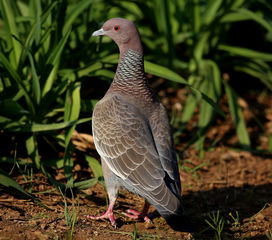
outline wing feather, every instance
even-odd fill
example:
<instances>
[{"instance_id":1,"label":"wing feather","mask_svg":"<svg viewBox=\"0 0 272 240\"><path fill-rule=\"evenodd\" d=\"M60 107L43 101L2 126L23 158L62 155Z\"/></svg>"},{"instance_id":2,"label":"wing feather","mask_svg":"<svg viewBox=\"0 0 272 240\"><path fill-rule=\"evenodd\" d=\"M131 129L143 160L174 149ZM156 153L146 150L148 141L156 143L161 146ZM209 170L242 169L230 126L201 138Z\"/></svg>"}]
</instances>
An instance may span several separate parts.
<instances>
[{"instance_id":1,"label":"wing feather","mask_svg":"<svg viewBox=\"0 0 272 240\"><path fill-rule=\"evenodd\" d=\"M166 150L161 150L163 143L157 145L154 141L154 133L158 135L155 138L163 134L159 130L153 131L150 125L150 120L145 117L136 107L128 102L121 96L114 95L109 97L104 98L96 105L93 116L93 129L94 141L98 152L105 161L109 168L122 180L124 185L130 190L134 191L149 200L152 204L157 205L167 211L175 211L178 205L178 201L173 194L168 188L164 181L166 172L169 172L171 177L173 172L171 165L162 163L162 158L165 158L168 162L170 157ZM163 141L163 136L159 139ZM156 149L159 145L160 150ZM160 157L161 151L163 155Z\"/></svg>"}]
</instances>

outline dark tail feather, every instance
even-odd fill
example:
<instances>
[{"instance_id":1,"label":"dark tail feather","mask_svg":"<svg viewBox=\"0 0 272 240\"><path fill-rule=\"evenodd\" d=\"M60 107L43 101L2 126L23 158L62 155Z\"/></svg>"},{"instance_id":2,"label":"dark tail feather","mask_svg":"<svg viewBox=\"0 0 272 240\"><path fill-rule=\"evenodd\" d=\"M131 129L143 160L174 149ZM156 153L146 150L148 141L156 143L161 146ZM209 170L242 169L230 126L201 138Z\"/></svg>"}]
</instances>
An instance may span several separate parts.
<instances>
[{"instance_id":1,"label":"dark tail feather","mask_svg":"<svg viewBox=\"0 0 272 240\"><path fill-rule=\"evenodd\" d=\"M163 216L168 224L173 230L183 232L191 232L189 233L195 232L194 226L193 225L190 220L188 216L184 215L166 215L168 216Z\"/></svg>"}]
</instances>

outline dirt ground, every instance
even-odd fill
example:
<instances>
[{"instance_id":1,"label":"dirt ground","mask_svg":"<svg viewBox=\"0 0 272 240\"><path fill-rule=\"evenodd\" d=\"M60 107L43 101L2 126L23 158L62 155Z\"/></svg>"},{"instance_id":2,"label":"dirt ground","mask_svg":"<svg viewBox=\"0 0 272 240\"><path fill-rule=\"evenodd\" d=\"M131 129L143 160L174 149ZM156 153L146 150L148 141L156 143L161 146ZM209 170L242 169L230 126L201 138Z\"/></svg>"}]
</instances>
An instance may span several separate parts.
<instances>
[{"instance_id":1,"label":"dirt ground","mask_svg":"<svg viewBox=\"0 0 272 240\"><path fill-rule=\"evenodd\" d=\"M49 184L41 174L34 174L33 192L44 192L36 195L50 210L36 204L31 200L24 199L20 194L10 189L0 187L0 239L72 239L78 240L89 239L116 239L120 240L131 239L215 239L215 231L211 229L205 220L210 220L210 216L219 210L220 217L224 221L224 225L221 239L271 239L272 230L272 156L259 156L243 151L239 152L223 147L218 147L206 153L204 159L200 159L191 148L186 152L185 163L181 168L181 174L183 185L183 199L187 212L196 228L196 232L192 234L176 232L170 229L161 217L154 217L152 226L146 227L145 223L131 220L121 214L128 208L141 209L143 202L141 198L125 191L121 192L115 208L115 213L118 220L118 229L112 228L107 220L103 221L95 221L87 219L84 215L89 214L96 215L106 210L105 189L99 184L83 192L78 192L74 198L65 198L71 214L72 209L76 210L77 221L74 227L73 238L69 237L69 230L64 215L65 208L63 196ZM16 180L23 185L27 184L20 175ZM73 208L71 203L75 204Z\"/></svg>"},{"instance_id":2,"label":"dirt ground","mask_svg":"<svg viewBox=\"0 0 272 240\"><path fill-rule=\"evenodd\" d=\"M183 202L187 213L196 229L194 234L176 232L169 228L163 219L157 216L152 219L153 225L147 226L142 222L129 219L121 214L128 208L139 210L143 207L144 200L124 190L120 192L115 208L115 214L118 220L118 228L114 229L107 220L96 221L85 218L87 214L98 215L105 211L107 205L106 194L102 185L98 184L86 190L74 192L73 198L70 193L65 197L61 195L59 190L53 187L41 173L33 173L33 179L25 179L21 173L14 177L21 186L28 190L31 189L33 194L40 199L47 208L34 203L33 200L26 199L18 192L10 188L6 188L0 185L0 240L35 239L45 240L50 239L71 239L78 240L91 239L95 240L158 239L194 239L199 240L222 239L226 240L237 239L272 240L272 154L267 152L269 141L266 132L272 134L272 98L270 94L262 95L258 97L253 95L248 103L240 99L240 104L243 108L244 113L254 149L258 148L264 150L256 151L242 151L236 148L238 140L231 122L225 99L221 102L222 110L227 113L227 118L216 120L215 125L209 129L206 135L206 141L209 145L205 147L205 154L202 158L192 145L189 149L184 148L197 123L197 109L195 118L189 123L182 136L178 136L176 147L182 163L180 169L183 188ZM172 89L158 93L168 111L177 111L172 106L180 109L186 93L182 90L177 92ZM91 169L79 163L79 159L75 155L74 175L80 181L91 177ZM85 140L78 136L74 143L79 152L88 149L94 152L91 135L87 136ZM263 121L266 133L260 129L254 120L256 116ZM56 173L56 179L60 181L64 176L61 171ZM221 225L222 230L221 237L214 235ZM211 222L215 230L210 226L207 221ZM215 142L216 147L212 147ZM150 212L155 210L150 208Z\"/></svg>"}]
</instances>

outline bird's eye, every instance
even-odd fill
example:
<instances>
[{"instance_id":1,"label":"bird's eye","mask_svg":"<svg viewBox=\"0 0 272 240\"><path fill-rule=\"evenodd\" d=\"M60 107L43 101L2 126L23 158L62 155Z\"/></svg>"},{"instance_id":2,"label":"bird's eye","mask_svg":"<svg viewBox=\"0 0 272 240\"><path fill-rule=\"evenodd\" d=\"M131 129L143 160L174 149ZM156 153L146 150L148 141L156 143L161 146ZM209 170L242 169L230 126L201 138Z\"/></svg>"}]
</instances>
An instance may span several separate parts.
<instances>
[{"instance_id":1,"label":"bird's eye","mask_svg":"<svg viewBox=\"0 0 272 240\"><path fill-rule=\"evenodd\" d=\"M121 30L120 29L120 27L121 26L118 25L114 26L114 30L117 31Z\"/></svg>"}]
</instances>

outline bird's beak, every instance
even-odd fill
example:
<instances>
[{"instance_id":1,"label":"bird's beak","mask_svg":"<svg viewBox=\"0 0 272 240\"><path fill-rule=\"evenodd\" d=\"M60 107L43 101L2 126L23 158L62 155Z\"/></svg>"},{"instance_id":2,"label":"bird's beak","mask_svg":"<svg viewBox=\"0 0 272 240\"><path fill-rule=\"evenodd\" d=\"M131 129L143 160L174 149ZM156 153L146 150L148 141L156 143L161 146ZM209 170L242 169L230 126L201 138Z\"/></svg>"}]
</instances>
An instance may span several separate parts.
<instances>
[{"instance_id":1,"label":"bird's beak","mask_svg":"<svg viewBox=\"0 0 272 240\"><path fill-rule=\"evenodd\" d=\"M105 35L106 32L103 30L103 28L100 29L92 33L92 36L96 36Z\"/></svg>"}]
</instances>

